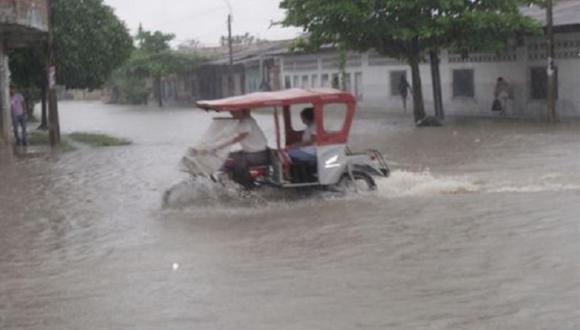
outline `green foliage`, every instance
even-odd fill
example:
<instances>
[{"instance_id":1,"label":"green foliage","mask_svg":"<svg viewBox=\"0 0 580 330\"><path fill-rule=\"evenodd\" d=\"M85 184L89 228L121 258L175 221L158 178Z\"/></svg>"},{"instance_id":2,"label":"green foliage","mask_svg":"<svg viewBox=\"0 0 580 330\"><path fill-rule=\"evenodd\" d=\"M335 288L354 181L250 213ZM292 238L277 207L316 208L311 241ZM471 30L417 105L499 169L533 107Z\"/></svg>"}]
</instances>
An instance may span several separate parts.
<instances>
[{"instance_id":1,"label":"green foliage","mask_svg":"<svg viewBox=\"0 0 580 330\"><path fill-rule=\"evenodd\" d=\"M24 48L22 49L18 49L11 53L9 63L11 70L11 82L20 88L25 88L41 86L45 79L44 71L45 72L46 61L42 61L45 55L43 50L39 48Z\"/></svg>"},{"instance_id":2,"label":"green foliage","mask_svg":"<svg viewBox=\"0 0 580 330\"><path fill-rule=\"evenodd\" d=\"M57 79L59 83L69 88L89 89L100 88L108 79L112 71L126 61L129 57L133 47L131 37L125 25L118 18L110 7L103 4L103 0L85 0L81 1L59 0L51 0L54 37L55 56L57 63Z\"/></svg>"},{"instance_id":3,"label":"green foliage","mask_svg":"<svg viewBox=\"0 0 580 330\"><path fill-rule=\"evenodd\" d=\"M122 146L129 145L133 142L127 139L115 137L103 134L90 133L80 132L75 132L67 135L71 140L91 146L95 147L99 147Z\"/></svg>"},{"instance_id":4,"label":"green foliage","mask_svg":"<svg viewBox=\"0 0 580 330\"><path fill-rule=\"evenodd\" d=\"M131 37L123 23L115 15L111 8L103 4L102 0L85 0L81 1L59 0L52 0L51 7L54 37L54 45L58 83L68 88L89 89L100 88L109 77L112 71L126 60L129 56L133 47ZM45 83L47 75L46 70L47 57L45 45L39 45L35 48L17 49L10 55L10 66L13 82L22 89L30 89L38 93Z\"/></svg>"},{"instance_id":5,"label":"green foliage","mask_svg":"<svg viewBox=\"0 0 580 330\"><path fill-rule=\"evenodd\" d=\"M139 49L149 53L157 53L169 50L170 48L170 42L175 39L175 34L166 34L159 31L152 32L143 30L142 26L140 24L138 32L135 38Z\"/></svg>"},{"instance_id":6,"label":"green foliage","mask_svg":"<svg viewBox=\"0 0 580 330\"><path fill-rule=\"evenodd\" d=\"M9 63L11 70L11 83L17 86L18 90L22 93L26 100L27 111L29 120L33 119L32 113L34 104L40 100L41 96L41 86L43 85L46 78L45 71L45 62L40 60L43 59L44 53L40 48L25 48L21 49L18 49L10 54Z\"/></svg>"},{"instance_id":7,"label":"green foliage","mask_svg":"<svg viewBox=\"0 0 580 330\"><path fill-rule=\"evenodd\" d=\"M49 146L50 142L49 141L49 135L47 131L41 132L43 131L34 131L28 134L28 141L29 145L34 146ZM76 149L70 142L66 135L61 141L60 145L58 147L59 150L63 152L68 152L76 150Z\"/></svg>"},{"instance_id":8,"label":"green foliage","mask_svg":"<svg viewBox=\"0 0 580 330\"><path fill-rule=\"evenodd\" d=\"M539 30L537 23L521 15L519 9L522 5L541 2L541 0L355 0L282 0L279 6L287 11L282 25L302 27L309 35L309 42L316 47L326 44L331 44L351 50L362 51L373 49L384 55L407 60L412 67L415 114L416 122L425 117L420 79L419 63L429 49L445 47L468 50L473 49L503 49L507 39L517 33L527 33Z\"/></svg>"},{"instance_id":9,"label":"green foliage","mask_svg":"<svg viewBox=\"0 0 580 330\"><path fill-rule=\"evenodd\" d=\"M174 39L174 35L170 34L165 34L159 31L152 32L144 31L141 26L135 38L137 47L133 52L130 58L125 64L115 71L109 85L113 91L113 102L118 103L143 104L147 103L148 98L153 89L158 90L161 78L171 74L179 74L181 75L191 73L199 63L200 59L194 55L186 54L174 51L170 47L169 42ZM148 84L152 79L157 86L149 86ZM160 93L156 91L156 95L160 98Z\"/></svg>"},{"instance_id":10,"label":"green foliage","mask_svg":"<svg viewBox=\"0 0 580 330\"><path fill-rule=\"evenodd\" d=\"M515 32L527 32L538 28L537 24L530 19L521 15L519 11L519 6L538 1L524 0L406 0L362 0L358 1L344 0L327 1L323 0L283 0L279 6L287 11L282 25L301 27L310 34L310 42L319 46L326 43L333 44L342 44L349 49L365 51L372 48L383 54L400 58L407 58L417 56L413 43L418 40L420 51L434 46L467 45L471 47L496 47L498 42L503 42Z\"/></svg>"}]
</instances>

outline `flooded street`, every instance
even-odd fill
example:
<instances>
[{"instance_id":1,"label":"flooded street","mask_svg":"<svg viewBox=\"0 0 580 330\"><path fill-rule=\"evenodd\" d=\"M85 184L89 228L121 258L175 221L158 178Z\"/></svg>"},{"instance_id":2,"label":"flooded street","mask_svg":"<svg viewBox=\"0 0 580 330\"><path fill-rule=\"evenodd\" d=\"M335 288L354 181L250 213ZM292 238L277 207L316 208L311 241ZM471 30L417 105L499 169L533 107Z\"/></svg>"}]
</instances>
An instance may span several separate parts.
<instances>
[{"instance_id":1,"label":"flooded street","mask_svg":"<svg viewBox=\"0 0 580 330\"><path fill-rule=\"evenodd\" d=\"M93 149L85 148L66 154L28 159L12 158L0 151L0 329L383 329L580 329L580 122L569 122L555 126L527 121L476 119L455 120L442 128L415 129L407 116L369 113L359 115L352 133L352 149L376 148L382 152L393 169L392 177L379 181L379 191L371 195L330 198L325 197L274 199L263 196L257 201L223 201L203 192L186 207L161 208L162 193L187 176L179 172L178 163L186 148L194 144L211 120L211 114L180 109L150 110L93 103L67 102L60 103L63 132L102 132L134 140L131 146ZM267 133L274 132L270 115L256 117Z\"/></svg>"}]
</instances>

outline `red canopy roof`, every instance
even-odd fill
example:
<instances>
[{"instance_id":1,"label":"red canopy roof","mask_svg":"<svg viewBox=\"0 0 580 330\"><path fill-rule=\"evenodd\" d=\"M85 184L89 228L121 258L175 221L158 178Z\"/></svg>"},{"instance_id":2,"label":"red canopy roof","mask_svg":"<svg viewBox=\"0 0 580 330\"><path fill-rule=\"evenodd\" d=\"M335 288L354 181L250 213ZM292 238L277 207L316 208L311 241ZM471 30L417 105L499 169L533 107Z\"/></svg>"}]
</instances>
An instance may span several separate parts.
<instances>
[{"instance_id":1,"label":"red canopy roof","mask_svg":"<svg viewBox=\"0 0 580 330\"><path fill-rule=\"evenodd\" d=\"M318 103L352 103L356 102L354 96L349 93L334 89L324 88L318 89L292 89L269 92L260 92L216 100L208 101L200 101L196 103L197 107L208 110L223 111L240 111L248 109L278 107L295 104Z\"/></svg>"}]
</instances>

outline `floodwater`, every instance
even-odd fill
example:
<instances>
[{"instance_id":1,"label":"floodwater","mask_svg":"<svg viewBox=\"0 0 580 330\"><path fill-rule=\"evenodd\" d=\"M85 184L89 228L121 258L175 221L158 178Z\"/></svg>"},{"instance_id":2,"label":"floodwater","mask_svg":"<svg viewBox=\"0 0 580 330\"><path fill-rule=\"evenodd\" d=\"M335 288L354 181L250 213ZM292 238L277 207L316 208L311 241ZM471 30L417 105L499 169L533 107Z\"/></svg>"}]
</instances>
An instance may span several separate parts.
<instances>
[{"instance_id":1,"label":"floodwater","mask_svg":"<svg viewBox=\"0 0 580 330\"><path fill-rule=\"evenodd\" d=\"M273 198L258 196L256 200L223 199L207 185L188 191L193 197L175 207L161 208L162 193L187 177L178 171L177 164L186 147L192 146L210 120L205 112L174 109L158 111L89 103L61 103L62 131L99 131L133 139L133 146L78 150L68 154L14 159L0 151L0 329L473 329L580 329L580 122L571 122L554 126L530 121L467 119L453 121L444 128L415 129L405 115L366 114L358 118L352 134L353 149L373 147L383 152L394 170L392 177L379 182L379 192L369 195L343 197ZM270 118L259 116L258 120L271 132Z\"/></svg>"}]
</instances>

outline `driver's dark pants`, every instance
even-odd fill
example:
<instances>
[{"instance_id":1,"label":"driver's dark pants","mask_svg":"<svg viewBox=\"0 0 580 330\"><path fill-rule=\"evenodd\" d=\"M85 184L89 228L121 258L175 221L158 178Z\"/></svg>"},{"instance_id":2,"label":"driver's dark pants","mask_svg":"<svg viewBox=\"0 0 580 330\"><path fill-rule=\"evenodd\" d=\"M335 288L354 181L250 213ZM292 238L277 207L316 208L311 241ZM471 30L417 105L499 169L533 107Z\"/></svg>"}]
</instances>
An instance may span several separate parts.
<instances>
[{"instance_id":1,"label":"driver's dark pants","mask_svg":"<svg viewBox=\"0 0 580 330\"><path fill-rule=\"evenodd\" d=\"M249 167L255 166L268 165L270 160L268 149L260 152L251 153L240 151L231 153L230 158L232 159L233 163L231 170L232 179L239 184L248 189L253 188L253 181L249 171Z\"/></svg>"}]
</instances>

